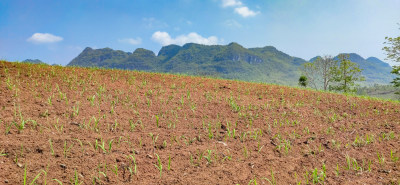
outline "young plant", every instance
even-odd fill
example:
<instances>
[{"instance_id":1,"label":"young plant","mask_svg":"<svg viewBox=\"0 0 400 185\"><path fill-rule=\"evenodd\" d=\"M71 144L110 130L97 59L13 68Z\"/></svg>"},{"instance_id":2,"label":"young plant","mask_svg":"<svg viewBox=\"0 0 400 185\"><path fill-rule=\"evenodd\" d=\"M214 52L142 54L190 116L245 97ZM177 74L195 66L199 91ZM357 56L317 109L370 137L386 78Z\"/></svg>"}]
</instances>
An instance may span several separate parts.
<instances>
[{"instance_id":1,"label":"young plant","mask_svg":"<svg viewBox=\"0 0 400 185\"><path fill-rule=\"evenodd\" d=\"M105 143L102 138L101 140L98 144L98 140L96 138L96 142L95 145L99 147L103 150L103 153L107 153L107 150L105 146ZM96 149L97 151L97 148Z\"/></svg>"},{"instance_id":2,"label":"young plant","mask_svg":"<svg viewBox=\"0 0 400 185\"><path fill-rule=\"evenodd\" d=\"M368 162L368 171L371 172L372 168L371 167L372 161L370 159Z\"/></svg>"},{"instance_id":3,"label":"young plant","mask_svg":"<svg viewBox=\"0 0 400 185\"><path fill-rule=\"evenodd\" d=\"M207 155L203 157L207 160L207 164L211 164L212 160L212 155L211 157L212 151L213 150L207 150Z\"/></svg>"},{"instance_id":4,"label":"young plant","mask_svg":"<svg viewBox=\"0 0 400 185\"><path fill-rule=\"evenodd\" d=\"M255 179L251 179L248 184L248 185L252 184L257 185L256 177L253 178Z\"/></svg>"},{"instance_id":5,"label":"young plant","mask_svg":"<svg viewBox=\"0 0 400 185\"><path fill-rule=\"evenodd\" d=\"M155 163L154 166L159 170L160 174L160 179L162 176L162 165L161 160L158 154L155 154L157 157L158 164L156 165Z\"/></svg>"},{"instance_id":6,"label":"young plant","mask_svg":"<svg viewBox=\"0 0 400 185\"><path fill-rule=\"evenodd\" d=\"M316 167L313 171L312 176L312 180L313 184L319 183L320 180L317 168Z\"/></svg>"},{"instance_id":7,"label":"young plant","mask_svg":"<svg viewBox=\"0 0 400 185\"><path fill-rule=\"evenodd\" d=\"M118 177L118 165L116 165L118 164L114 165L114 169L112 169L112 170L117 177Z\"/></svg>"},{"instance_id":8,"label":"young plant","mask_svg":"<svg viewBox=\"0 0 400 185\"><path fill-rule=\"evenodd\" d=\"M169 171L171 168L171 157L169 156L167 168Z\"/></svg>"},{"instance_id":9,"label":"young plant","mask_svg":"<svg viewBox=\"0 0 400 185\"><path fill-rule=\"evenodd\" d=\"M24 171L23 184L26 185L27 185L27 165L25 165ZM39 172L31 182L31 183L28 184L31 185L35 184L35 182L40 176L42 172Z\"/></svg>"},{"instance_id":10,"label":"young plant","mask_svg":"<svg viewBox=\"0 0 400 185\"><path fill-rule=\"evenodd\" d=\"M7 154L8 153L3 153L4 151L3 149L0 153L0 156L6 156Z\"/></svg>"},{"instance_id":11,"label":"young plant","mask_svg":"<svg viewBox=\"0 0 400 185\"><path fill-rule=\"evenodd\" d=\"M397 162L399 159L399 157L395 156L395 154L391 149L390 151L390 155L392 162Z\"/></svg>"},{"instance_id":12,"label":"young plant","mask_svg":"<svg viewBox=\"0 0 400 185\"><path fill-rule=\"evenodd\" d=\"M137 121L135 124L131 118L129 121L130 128L130 132L131 130L132 132L136 130L135 129L137 124Z\"/></svg>"},{"instance_id":13,"label":"young plant","mask_svg":"<svg viewBox=\"0 0 400 185\"><path fill-rule=\"evenodd\" d=\"M32 122L32 120L28 120L30 119L26 120L24 119L21 112L19 112L20 117L20 121L19 125L16 121L13 121L14 124L18 130L19 134L24 128L25 130L25 126L28 122Z\"/></svg>"},{"instance_id":14,"label":"young plant","mask_svg":"<svg viewBox=\"0 0 400 185\"><path fill-rule=\"evenodd\" d=\"M97 118L93 116L91 120L90 118L89 125L92 119L94 120L94 124L93 129L94 130L97 132L99 131L99 127L98 124L100 120L101 119L95 119Z\"/></svg>"},{"instance_id":15,"label":"young plant","mask_svg":"<svg viewBox=\"0 0 400 185\"><path fill-rule=\"evenodd\" d=\"M245 158L247 158L249 154L249 152L247 148L246 147L245 145L243 149L243 154Z\"/></svg>"},{"instance_id":16,"label":"young plant","mask_svg":"<svg viewBox=\"0 0 400 185\"><path fill-rule=\"evenodd\" d=\"M211 123L208 123L208 135L209 139L212 139L213 137L213 135Z\"/></svg>"},{"instance_id":17,"label":"young plant","mask_svg":"<svg viewBox=\"0 0 400 185\"><path fill-rule=\"evenodd\" d=\"M156 121L156 125L158 129L159 127L159 116L157 115L155 115Z\"/></svg>"},{"instance_id":18,"label":"young plant","mask_svg":"<svg viewBox=\"0 0 400 185\"><path fill-rule=\"evenodd\" d=\"M46 170L40 170L43 172L44 176L44 184L46 185L47 183L47 179L48 167L49 167L47 164Z\"/></svg>"},{"instance_id":19,"label":"young plant","mask_svg":"<svg viewBox=\"0 0 400 185\"><path fill-rule=\"evenodd\" d=\"M289 140L285 140L284 148L286 155L288 154L289 150L291 147L290 141Z\"/></svg>"},{"instance_id":20,"label":"young plant","mask_svg":"<svg viewBox=\"0 0 400 185\"><path fill-rule=\"evenodd\" d=\"M108 153L109 152L110 154L112 147L113 139L112 138L109 142L108 146L109 145Z\"/></svg>"},{"instance_id":21,"label":"young plant","mask_svg":"<svg viewBox=\"0 0 400 185\"><path fill-rule=\"evenodd\" d=\"M51 107L52 103L52 96L49 96L47 100L47 102Z\"/></svg>"},{"instance_id":22,"label":"young plant","mask_svg":"<svg viewBox=\"0 0 400 185\"><path fill-rule=\"evenodd\" d=\"M275 180L274 174L272 169L271 171L271 179L269 179L265 177L263 179L267 180L271 185L277 185L276 178Z\"/></svg>"},{"instance_id":23,"label":"young plant","mask_svg":"<svg viewBox=\"0 0 400 185\"><path fill-rule=\"evenodd\" d=\"M84 182L80 182L79 180L79 176L75 168L74 177L72 181L71 179L71 184L75 185L79 185L83 183Z\"/></svg>"},{"instance_id":24,"label":"young plant","mask_svg":"<svg viewBox=\"0 0 400 185\"><path fill-rule=\"evenodd\" d=\"M158 138L158 135L156 136L155 137L153 133L149 133L149 134L152 139L154 148L156 146L156 142Z\"/></svg>"},{"instance_id":25,"label":"young plant","mask_svg":"<svg viewBox=\"0 0 400 185\"><path fill-rule=\"evenodd\" d=\"M114 113L114 105L112 105L111 108L110 112L112 116Z\"/></svg>"},{"instance_id":26,"label":"young plant","mask_svg":"<svg viewBox=\"0 0 400 185\"><path fill-rule=\"evenodd\" d=\"M339 169L339 165L337 163L336 168L336 172L335 170L336 176L338 176L340 175Z\"/></svg>"},{"instance_id":27,"label":"young plant","mask_svg":"<svg viewBox=\"0 0 400 185\"><path fill-rule=\"evenodd\" d=\"M64 141L64 145L63 154L65 158L67 158L67 154L74 145L75 144L70 145L70 147L67 147L67 141Z\"/></svg>"},{"instance_id":28,"label":"young plant","mask_svg":"<svg viewBox=\"0 0 400 185\"><path fill-rule=\"evenodd\" d=\"M50 139L49 138L50 148L51 155L54 155L54 151L52 143L52 140Z\"/></svg>"},{"instance_id":29,"label":"young plant","mask_svg":"<svg viewBox=\"0 0 400 185\"><path fill-rule=\"evenodd\" d=\"M385 161L385 158L378 153L380 152L377 152L377 154L378 160L381 165L383 165Z\"/></svg>"},{"instance_id":30,"label":"young plant","mask_svg":"<svg viewBox=\"0 0 400 185\"><path fill-rule=\"evenodd\" d=\"M345 158L346 158L347 168L345 169L350 170L351 168L351 159L349 155L346 155Z\"/></svg>"},{"instance_id":31,"label":"young plant","mask_svg":"<svg viewBox=\"0 0 400 185\"><path fill-rule=\"evenodd\" d=\"M90 102L92 107L93 105L94 107L94 102L96 95L92 95L94 96L87 98Z\"/></svg>"},{"instance_id":32,"label":"young plant","mask_svg":"<svg viewBox=\"0 0 400 185\"><path fill-rule=\"evenodd\" d=\"M63 131L64 124L63 126L63 124L59 125L59 118L57 118L57 121L55 125L54 123L54 126L59 133L62 133Z\"/></svg>"},{"instance_id":33,"label":"young plant","mask_svg":"<svg viewBox=\"0 0 400 185\"><path fill-rule=\"evenodd\" d=\"M83 153L84 151L85 150L83 146L83 142L79 139L74 139L80 144L82 151Z\"/></svg>"},{"instance_id":34,"label":"young plant","mask_svg":"<svg viewBox=\"0 0 400 185\"><path fill-rule=\"evenodd\" d=\"M5 123L5 135L8 135L10 132L10 130L13 124L11 122L9 125L8 123L8 127ZM1 123L1 122L0 121L0 123Z\"/></svg>"},{"instance_id":35,"label":"young plant","mask_svg":"<svg viewBox=\"0 0 400 185\"><path fill-rule=\"evenodd\" d=\"M24 149L22 143L21 145L21 150L19 154L15 152L13 153L15 153L15 157L14 161L17 165L18 163L18 157L23 155Z\"/></svg>"},{"instance_id":36,"label":"young plant","mask_svg":"<svg viewBox=\"0 0 400 185\"><path fill-rule=\"evenodd\" d=\"M72 117L75 117L79 115L79 101L77 105L78 106L73 106L73 112Z\"/></svg>"},{"instance_id":37,"label":"young plant","mask_svg":"<svg viewBox=\"0 0 400 185\"><path fill-rule=\"evenodd\" d=\"M134 168L134 171L133 171L135 175L137 173L137 169L136 160L134 155L130 155L126 157L130 158L128 157L130 157L131 161L131 166L133 161ZM130 167L129 168L132 172L132 168Z\"/></svg>"},{"instance_id":38,"label":"young plant","mask_svg":"<svg viewBox=\"0 0 400 185\"><path fill-rule=\"evenodd\" d=\"M193 156L194 155L190 154L190 164L194 166L196 166L196 164L194 164L194 161Z\"/></svg>"},{"instance_id":39,"label":"young plant","mask_svg":"<svg viewBox=\"0 0 400 185\"><path fill-rule=\"evenodd\" d=\"M313 170L312 175L312 180L313 184L317 184L322 183L322 185L326 178L326 167L324 163L322 166L322 170L319 174L318 171L318 169L316 168Z\"/></svg>"}]
</instances>

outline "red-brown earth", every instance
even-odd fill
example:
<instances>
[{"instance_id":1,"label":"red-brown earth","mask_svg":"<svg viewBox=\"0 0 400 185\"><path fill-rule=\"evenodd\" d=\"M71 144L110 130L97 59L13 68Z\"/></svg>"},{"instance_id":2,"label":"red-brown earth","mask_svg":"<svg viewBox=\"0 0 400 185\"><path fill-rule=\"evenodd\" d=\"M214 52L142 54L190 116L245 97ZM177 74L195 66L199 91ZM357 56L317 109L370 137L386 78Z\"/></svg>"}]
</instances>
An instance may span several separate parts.
<instances>
[{"instance_id":1,"label":"red-brown earth","mask_svg":"<svg viewBox=\"0 0 400 185\"><path fill-rule=\"evenodd\" d=\"M25 64L0 61L0 184L35 184L237 184L400 184L400 135L400 103L273 85L196 77L127 71Z\"/></svg>"}]
</instances>

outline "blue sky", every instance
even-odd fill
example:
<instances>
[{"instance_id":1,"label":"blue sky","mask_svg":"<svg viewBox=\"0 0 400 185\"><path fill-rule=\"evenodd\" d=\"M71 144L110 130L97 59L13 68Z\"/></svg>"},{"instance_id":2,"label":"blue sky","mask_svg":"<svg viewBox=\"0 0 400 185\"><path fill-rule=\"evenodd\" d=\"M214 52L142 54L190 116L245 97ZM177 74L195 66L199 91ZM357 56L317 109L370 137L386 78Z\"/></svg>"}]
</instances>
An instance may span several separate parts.
<instances>
[{"instance_id":1,"label":"blue sky","mask_svg":"<svg viewBox=\"0 0 400 185\"><path fill-rule=\"evenodd\" d=\"M382 49L385 36L396 37L400 35L399 25L400 21L400 0L394 0L214 0L59 0L0 0L0 58L12 61L37 58L51 64L55 63L65 65L80 53L85 47L100 48L108 47L131 52L138 48L144 48L152 50L157 54L163 45L174 44L182 45L187 42L193 42L205 44L228 44L235 41L245 47L261 47L270 45L293 56L309 59L317 55L335 55L341 52L355 52L364 57L375 56L384 60L385 55Z\"/></svg>"}]
</instances>

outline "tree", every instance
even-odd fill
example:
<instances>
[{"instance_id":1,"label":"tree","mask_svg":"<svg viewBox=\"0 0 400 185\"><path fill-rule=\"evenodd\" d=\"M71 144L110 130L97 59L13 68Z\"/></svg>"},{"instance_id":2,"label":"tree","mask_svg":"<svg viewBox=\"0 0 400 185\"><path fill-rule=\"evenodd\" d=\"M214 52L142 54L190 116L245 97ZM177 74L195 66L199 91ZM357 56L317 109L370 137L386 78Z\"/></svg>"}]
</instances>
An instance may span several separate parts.
<instances>
[{"instance_id":1,"label":"tree","mask_svg":"<svg viewBox=\"0 0 400 185\"><path fill-rule=\"evenodd\" d=\"M302 72L307 78L309 83L316 89L322 88L324 90L328 90L329 85L332 81L332 76L331 69L337 65L337 61L332 58L331 56L327 55L322 57L317 57L317 59L312 62L308 62L303 64Z\"/></svg>"},{"instance_id":2,"label":"tree","mask_svg":"<svg viewBox=\"0 0 400 185\"><path fill-rule=\"evenodd\" d=\"M387 59L392 60L395 62L400 62L400 36L396 38L386 37L385 38L386 42L383 43L388 45L383 48L384 51L386 51L387 57ZM394 85L394 87L400 87L400 69L400 65L398 66L393 66L393 69L391 73L392 73L399 76L399 77L396 77L391 83L395 84ZM399 91L395 93L400 95L400 91Z\"/></svg>"},{"instance_id":3,"label":"tree","mask_svg":"<svg viewBox=\"0 0 400 185\"><path fill-rule=\"evenodd\" d=\"M299 81L299 85L303 87L306 87L308 84L307 77L305 75L301 75L303 76L300 76Z\"/></svg>"},{"instance_id":4,"label":"tree","mask_svg":"<svg viewBox=\"0 0 400 185\"><path fill-rule=\"evenodd\" d=\"M332 76L332 79L334 83L334 85L329 86L330 91L331 90L340 91L346 92L344 93L351 92L356 92L356 81L363 81L365 80L363 76L361 75L362 69L359 68L358 64L350 61L349 59L349 55L345 54L340 54L338 57L338 65L333 67L332 68L330 72Z\"/></svg>"},{"instance_id":5,"label":"tree","mask_svg":"<svg viewBox=\"0 0 400 185\"><path fill-rule=\"evenodd\" d=\"M304 63L301 69L302 73L302 76L306 76L309 84L315 89L318 89L317 84L316 82L319 77L318 74L317 69L313 62L307 62L305 63Z\"/></svg>"},{"instance_id":6,"label":"tree","mask_svg":"<svg viewBox=\"0 0 400 185\"><path fill-rule=\"evenodd\" d=\"M395 74L400 76L400 66L393 66L393 69L391 73ZM395 84L394 85L394 87L400 87L400 77L396 77L391 83ZM394 93L400 95L400 91L396 92Z\"/></svg>"}]
</instances>

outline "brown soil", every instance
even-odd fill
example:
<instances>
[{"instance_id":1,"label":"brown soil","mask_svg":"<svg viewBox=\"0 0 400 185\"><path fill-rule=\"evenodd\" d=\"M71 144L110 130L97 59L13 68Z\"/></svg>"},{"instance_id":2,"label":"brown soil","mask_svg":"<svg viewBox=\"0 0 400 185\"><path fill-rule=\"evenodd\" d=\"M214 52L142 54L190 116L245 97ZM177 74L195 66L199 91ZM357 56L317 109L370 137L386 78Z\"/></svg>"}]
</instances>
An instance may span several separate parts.
<instances>
[{"instance_id":1,"label":"brown soil","mask_svg":"<svg viewBox=\"0 0 400 185\"><path fill-rule=\"evenodd\" d=\"M400 103L390 102L274 85L270 85L196 77L114 70L92 69L13 63L0 61L0 184L23 184L25 168L27 176L26 183L30 184L39 173L36 184L76 184L140 184L299 184L385 184L400 184ZM159 169L158 156L162 166L161 174Z\"/></svg>"}]
</instances>

